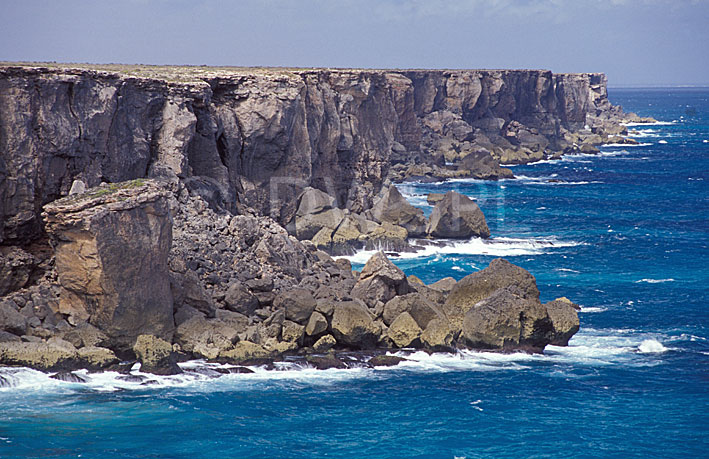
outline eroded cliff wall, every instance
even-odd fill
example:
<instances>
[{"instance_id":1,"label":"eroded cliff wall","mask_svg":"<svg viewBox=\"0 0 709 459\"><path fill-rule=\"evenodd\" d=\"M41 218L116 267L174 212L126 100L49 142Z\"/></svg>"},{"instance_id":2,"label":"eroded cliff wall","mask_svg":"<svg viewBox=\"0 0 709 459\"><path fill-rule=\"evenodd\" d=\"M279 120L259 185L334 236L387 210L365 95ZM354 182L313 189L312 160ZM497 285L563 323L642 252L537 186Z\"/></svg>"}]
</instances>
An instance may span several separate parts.
<instances>
[{"instance_id":1,"label":"eroded cliff wall","mask_svg":"<svg viewBox=\"0 0 709 459\"><path fill-rule=\"evenodd\" d=\"M371 206L372 196L379 191L393 162L420 162L441 152L485 149L501 160L523 160L568 147L567 134L584 129L615 110L608 101L604 74L556 74L538 70L464 71L422 70L410 71L169 68L152 70L147 74L133 68L57 68L0 65L0 244L23 244L41 235L40 207L67 194L75 178L91 186L143 177L177 176L215 207L236 212L242 203L285 224L294 216L299 192L309 185L335 195L338 205L358 212Z\"/></svg>"}]
</instances>

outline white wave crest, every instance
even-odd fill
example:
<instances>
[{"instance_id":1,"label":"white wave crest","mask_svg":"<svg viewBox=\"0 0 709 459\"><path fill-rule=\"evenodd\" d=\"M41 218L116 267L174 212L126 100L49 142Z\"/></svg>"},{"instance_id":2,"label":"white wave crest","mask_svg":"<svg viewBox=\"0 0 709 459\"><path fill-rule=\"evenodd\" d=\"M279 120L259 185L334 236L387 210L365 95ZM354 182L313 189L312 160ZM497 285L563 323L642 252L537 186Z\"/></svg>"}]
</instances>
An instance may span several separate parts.
<instances>
[{"instance_id":1,"label":"white wave crest","mask_svg":"<svg viewBox=\"0 0 709 459\"><path fill-rule=\"evenodd\" d=\"M418 259L440 255L484 255L505 257L542 254L555 249L579 246L586 244L574 241L560 241L555 237L523 238L498 237L489 239L474 238L465 241L439 240L442 245L432 245L418 246L420 250L413 252L402 252L388 253L389 258L393 260ZM374 250L361 250L353 255L334 257L348 259L351 263L363 264L378 251ZM412 242L416 246L416 241Z\"/></svg>"},{"instance_id":2,"label":"white wave crest","mask_svg":"<svg viewBox=\"0 0 709 459\"><path fill-rule=\"evenodd\" d=\"M660 279L643 278L634 282L637 283L648 283L653 284L658 283L673 282L676 280L672 278Z\"/></svg>"},{"instance_id":3,"label":"white wave crest","mask_svg":"<svg viewBox=\"0 0 709 459\"><path fill-rule=\"evenodd\" d=\"M638 347L638 351L642 353L662 353L668 351L668 350L663 344L658 341L654 339L645 339Z\"/></svg>"},{"instance_id":4,"label":"white wave crest","mask_svg":"<svg viewBox=\"0 0 709 459\"><path fill-rule=\"evenodd\" d=\"M617 143L608 143L610 144L605 144L602 146L609 147L641 147L654 145L651 143L639 143L635 144Z\"/></svg>"},{"instance_id":5,"label":"white wave crest","mask_svg":"<svg viewBox=\"0 0 709 459\"><path fill-rule=\"evenodd\" d=\"M627 127L642 126L653 126L668 125L672 125L677 124L677 123L676 119L675 121L658 121L650 123L640 123L636 122L622 123L623 125Z\"/></svg>"}]
</instances>

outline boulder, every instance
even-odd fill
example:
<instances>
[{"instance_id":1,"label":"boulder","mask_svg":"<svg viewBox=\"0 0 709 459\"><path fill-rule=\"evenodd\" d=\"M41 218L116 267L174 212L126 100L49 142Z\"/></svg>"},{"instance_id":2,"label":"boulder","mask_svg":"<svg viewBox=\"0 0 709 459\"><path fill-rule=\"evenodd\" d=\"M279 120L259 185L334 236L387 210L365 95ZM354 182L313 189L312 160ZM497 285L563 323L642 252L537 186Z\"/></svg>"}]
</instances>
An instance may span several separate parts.
<instances>
[{"instance_id":1,"label":"boulder","mask_svg":"<svg viewBox=\"0 0 709 459\"><path fill-rule=\"evenodd\" d=\"M566 298L562 297L550 302L544 304L552 324L553 329L549 338L549 344L560 346L567 346L570 339L579 329L580 323L577 310L576 305Z\"/></svg>"},{"instance_id":2,"label":"boulder","mask_svg":"<svg viewBox=\"0 0 709 459\"><path fill-rule=\"evenodd\" d=\"M295 343L300 346L302 343L305 331L305 327L304 326L289 320L283 322L281 336L282 341L290 343Z\"/></svg>"},{"instance_id":3,"label":"boulder","mask_svg":"<svg viewBox=\"0 0 709 459\"><path fill-rule=\"evenodd\" d=\"M17 305L11 300L0 301L0 331L12 333L19 336L27 334L27 318L16 309Z\"/></svg>"},{"instance_id":4,"label":"boulder","mask_svg":"<svg viewBox=\"0 0 709 459\"><path fill-rule=\"evenodd\" d=\"M383 355L385 354L372 357L368 362L371 366L376 367L388 367L395 366L402 362L407 361L408 359L392 355Z\"/></svg>"},{"instance_id":5,"label":"boulder","mask_svg":"<svg viewBox=\"0 0 709 459\"><path fill-rule=\"evenodd\" d=\"M549 336L552 329L552 324L545 307L537 299L525 297L523 292L515 287L506 287L498 290L472 307L465 315L458 343L474 348L497 349L519 349L541 351L549 342Z\"/></svg>"},{"instance_id":6,"label":"boulder","mask_svg":"<svg viewBox=\"0 0 709 459\"><path fill-rule=\"evenodd\" d=\"M240 341L233 347L235 348L220 353L218 359L220 362L234 364L249 364L247 363L262 361L270 356L269 352L261 346L252 342L246 341Z\"/></svg>"},{"instance_id":7,"label":"boulder","mask_svg":"<svg viewBox=\"0 0 709 459\"><path fill-rule=\"evenodd\" d=\"M88 323L85 323L64 332L59 335L62 339L71 343L77 348L86 347L104 347L110 344L110 340L107 335Z\"/></svg>"},{"instance_id":8,"label":"boulder","mask_svg":"<svg viewBox=\"0 0 709 459\"><path fill-rule=\"evenodd\" d=\"M427 203L435 206L438 202L442 201L445 195L442 193L429 193L427 196Z\"/></svg>"},{"instance_id":9,"label":"boulder","mask_svg":"<svg viewBox=\"0 0 709 459\"><path fill-rule=\"evenodd\" d=\"M308 320L315 309L317 303L314 297L308 290L301 288L294 288L282 292L277 295L274 300L274 306L276 309L283 310L285 314L285 318L299 324L305 324Z\"/></svg>"},{"instance_id":10,"label":"boulder","mask_svg":"<svg viewBox=\"0 0 709 459\"><path fill-rule=\"evenodd\" d=\"M321 314L320 312L314 311L311 315L306 325L305 329L305 333L309 336L317 336L323 333L328 329L328 323L326 317Z\"/></svg>"},{"instance_id":11,"label":"boulder","mask_svg":"<svg viewBox=\"0 0 709 459\"><path fill-rule=\"evenodd\" d=\"M139 335L133 347L133 350L141 363L141 371L158 375L170 375L182 373L182 371L177 364L177 358L172 346L169 342L152 335Z\"/></svg>"},{"instance_id":12,"label":"boulder","mask_svg":"<svg viewBox=\"0 0 709 459\"><path fill-rule=\"evenodd\" d=\"M475 202L466 196L453 191L447 192L442 200L436 204L430 216L427 232L431 236L439 238L468 238L473 236L487 238L491 235L486 223L484 215Z\"/></svg>"},{"instance_id":13,"label":"boulder","mask_svg":"<svg viewBox=\"0 0 709 459\"><path fill-rule=\"evenodd\" d=\"M119 363L119 360L114 353L114 352L106 348L94 346L88 346L78 349L78 357L81 362L83 367L91 371L96 371L107 368L112 365Z\"/></svg>"},{"instance_id":14,"label":"boulder","mask_svg":"<svg viewBox=\"0 0 709 459\"><path fill-rule=\"evenodd\" d=\"M447 319L440 317L438 317L431 320L423 332L421 333L420 340L424 348L434 351L450 351L453 347L454 334Z\"/></svg>"},{"instance_id":15,"label":"boulder","mask_svg":"<svg viewBox=\"0 0 709 459\"><path fill-rule=\"evenodd\" d=\"M82 376L75 374L71 372L59 372L49 377L52 379L72 383L86 383L87 379Z\"/></svg>"},{"instance_id":16,"label":"boulder","mask_svg":"<svg viewBox=\"0 0 709 459\"><path fill-rule=\"evenodd\" d=\"M203 357L209 359L215 359L224 351L231 349L235 343L239 340L239 334L246 331L247 322L242 323L238 328L234 324L230 324L218 319L207 319L203 317L195 317L177 326L175 334L175 342L180 345L181 349L186 352L191 353L198 357Z\"/></svg>"},{"instance_id":17,"label":"boulder","mask_svg":"<svg viewBox=\"0 0 709 459\"><path fill-rule=\"evenodd\" d=\"M336 344L336 340L333 336L328 334L323 336L315 342L312 349L316 352L326 352L333 348Z\"/></svg>"},{"instance_id":18,"label":"boulder","mask_svg":"<svg viewBox=\"0 0 709 459\"><path fill-rule=\"evenodd\" d=\"M347 365L333 354L329 354L325 355L308 355L305 360L319 370L336 369L343 369L347 368Z\"/></svg>"},{"instance_id":19,"label":"boulder","mask_svg":"<svg viewBox=\"0 0 709 459\"><path fill-rule=\"evenodd\" d=\"M295 234L298 239L302 240L307 239L311 239L320 231L324 229L331 233L336 230L344 218L345 214L340 208L333 208L317 213L301 215L295 217Z\"/></svg>"},{"instance_id":20,"label":"boulder","mask_svg":"<svg viewBox=\"0 0 709 459\"><path fill-rule=\"evenodd\" d=\"M381 331L373 321L366 307L354 301L336 303L335 305L330 327L332 332L338 343L357 349L367 349L375 347L380 335Z\"/></svg>"},{"instance_id":21,"label":"boulder","mask_svg":"<svg viewBox=\"0 0 709 459\"><path fill-rule=\"evenodd\" d=\"M501 168L498 160L493 158L489 151L481 150L470 153L463 158L458 165L458 170L464 172L464 176L487 180L495 180L505 178L514 178L512 171L508 168Z\"/></svg>"},{"instance_id":22,"label":"boulder","mask_svg":"<svg viewBox=\"0 0 709 459\"><path fill-rule=\"evenodd\" d=\"M453 330L460 330L464 316L475 304L483 300L499 289L511 286L521 289L523 297L538 301L539 295L535 278L526 270L503 259L499 258L494 260L484 269L465 277L455 284L442 308L446 316L450 320Z\"/></svg>"},{"instance_id":23,"label":"boulder","mask_svg":"<svg viewBox=\"0 0 709 459\"><path fill-rule=\"evenodd\" d=\"M429 321L437 317L444 317L442 312L430 301L426 297L420 293L412 293L407 295L397 296L386 303L382 314L382 318L385 324L389 326L402 312L408 312L422 329L426 327Z\"/></svg>"},{"instance_id":24,"label":"boulder","mask_svg":"<svg viewBox=\"0 0 709 459\"><path fill-rule=\"evenodd\" d=\"M172 238L172 224L168 203L168 194L158 182L142 179L89 189L86 193L69 196L45 206L46 231L51 237L55 251L55 265L61 287L59 311L75 318L74 323L80 323L85 319L108 335L116 347L129 350L139 335L147 334L170 340L174 329L173 306L167 260Z\"/></svg>"},{"instance_id":25,"label":"boulder","mask_svg":"<svg viewBox=\"0 0 709 459\"><path fill-rule=\"evenodd\" d=\"M396 346L400 348L416 346L422 330L412 316L407 312L403 312L389 325L388 335Z\"/></svg>"},{"instance_id":26,"label":"boulder","mask_svg":"<svg viewBox=\"0 0 709 459\"><path fill-rule=\"evenodd\" d=\"M413 291L408 282L404 273L389 260L384 253L380 251L373 255L366 263L351 293L353 297L361 299L370 307L374 307L377 301L385 303L397 295L402 295Z\"/></svg>"},{"instance_id":27,"label":"boulder","mask_svg":"<svg viewBox=\"0 0 709 459\"><path fill-rule=\"evenodd\" d=\"M395 185L391 185L387 188L383 189L382 193L377 197L371 210L371 214L374 220L379 223L386 222L403 227L407 230L409 236L416 237L426 235L426 220L423 211L410 204L400 193Z\"/></svg>"},{"instance_id":28,"label":"boulder","mask_svg":"<svg viewBox=\"0 0 709 459\"><path fill-rule=\"evenodd\" d=\"M246 287L241 282L232 282L229 286L226 292L224 300L228 309L248 316L252 315L259 306L259 303L256 297L250 293Z\"/></svg>"},{"instance_id":29,"label":"boulder","mask_svg":"<svg viewBox=\"0 0 709 459\"><path fill-rule=\"evenodd\" d=\"M76 369L79 366L77 360L78 354L76 349L55 343L44 342L40 340L39 342L4 342L0 343L0 364L12 366L23 366L45 371L68 371Z\"/></svg>"}]
</instances>

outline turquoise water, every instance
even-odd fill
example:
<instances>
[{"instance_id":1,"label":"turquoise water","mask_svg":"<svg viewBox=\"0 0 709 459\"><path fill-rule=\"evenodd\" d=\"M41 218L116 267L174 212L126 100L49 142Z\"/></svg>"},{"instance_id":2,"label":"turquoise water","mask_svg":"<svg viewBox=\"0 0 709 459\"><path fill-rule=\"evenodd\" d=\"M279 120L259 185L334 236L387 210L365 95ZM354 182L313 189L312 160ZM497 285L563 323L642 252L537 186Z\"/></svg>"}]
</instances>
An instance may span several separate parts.
<instances>
[{"instance_id":1,"label":"turquoise water","mask_svg":"<svg viewBox=\"0 0 709 459\"><path fill-rule=\"evenodd\" d=\"M654 116L667 124L631 127L642 146L604 147L601 156L570 156L562 160L512 167L519 180L492 182L462 181L437 184L405 184L400 189L412 202L425 208L425 193L455 189L477 199L487 218L494 239L453 244L432 253L394 260L403 270L430 282L446 276L460 278L501 255L533 272L545 301L564 295L581 304L581 330L566 348L549 347L543 356L467 352L456 356L415 354L410 362L391 369L313 370L285 363L279 371L260 370L251 375L229 375L215 380L204 377L162 377L152 387L117 381L114 374L91 376L88 385L60 383L28 369L12 374L15 387L0 390L0 457L366 457L465 458L707 457L709 416L709 249L709 90L657 90L611 90L611 100L643 115Z\"/></svg>"}]
</instances>

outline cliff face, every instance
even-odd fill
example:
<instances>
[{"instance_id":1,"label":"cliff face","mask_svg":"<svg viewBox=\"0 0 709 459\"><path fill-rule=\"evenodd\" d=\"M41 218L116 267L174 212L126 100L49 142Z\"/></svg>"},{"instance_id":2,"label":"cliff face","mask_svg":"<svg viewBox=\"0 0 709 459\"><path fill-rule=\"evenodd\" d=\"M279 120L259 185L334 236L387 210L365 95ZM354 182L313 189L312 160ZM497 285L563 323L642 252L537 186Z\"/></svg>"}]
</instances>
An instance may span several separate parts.
<instances>
[{"instance_id":1,"label":"cliff face","mask_svg":"<svg viewBox=\"0 0 709 459\"><path fill-rule=\"evenodd\" d=\"M180 177L191 191L204 197L213 207L236 211L244 204L285 224L293 218L299 193L309 185L335 195L338 205L359 212L368 208L395 163L424 163L439 154L464 156L468 151L486 150L499 160L520 162L569 147L566 135L584 128L587 123L611 119L619 111L608 102L603 74L553 74L548 71L401 71L339 70L171 69L166 74L136 75L127 70L16 67L0 67L0 244L25 243L41 234L40 207L67 194L74 179L80 179L89 186L144 177Z\"/></svg>"}]
</instances>

